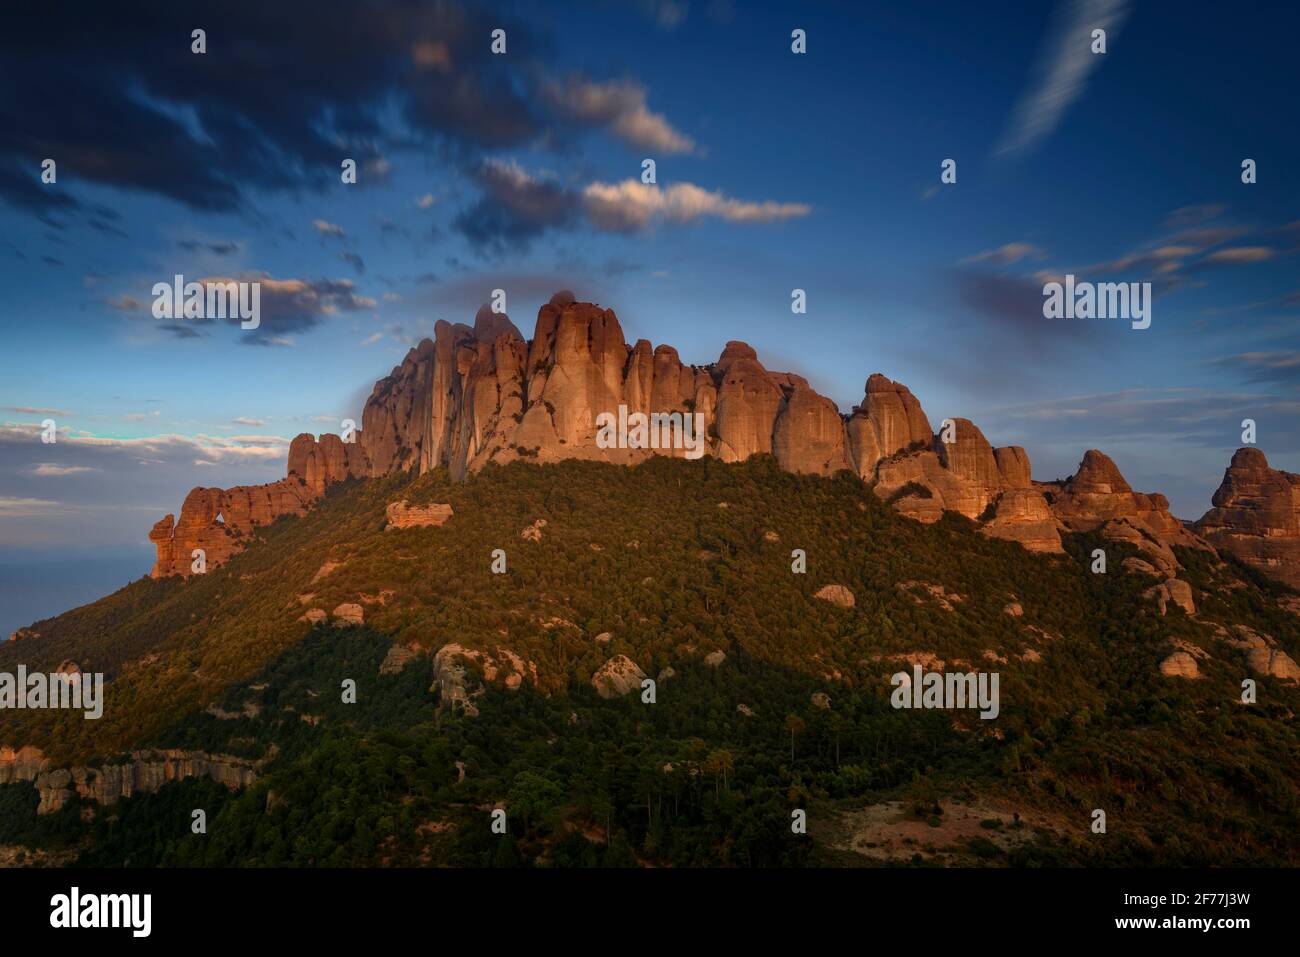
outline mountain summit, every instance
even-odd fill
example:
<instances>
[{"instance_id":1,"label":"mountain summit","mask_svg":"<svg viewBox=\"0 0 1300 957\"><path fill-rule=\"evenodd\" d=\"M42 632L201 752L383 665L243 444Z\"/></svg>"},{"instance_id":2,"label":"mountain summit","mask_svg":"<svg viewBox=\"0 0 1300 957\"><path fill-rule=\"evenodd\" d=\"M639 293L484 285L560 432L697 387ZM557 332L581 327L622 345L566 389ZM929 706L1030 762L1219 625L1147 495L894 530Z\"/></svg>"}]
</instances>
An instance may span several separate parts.
<instances>
[{"instance_id":1,"label":"mountain summit","mask_svg":"<svg viewBox=\"0 0 1300 957\"><path fill-rule=\"evenodd\" d=\"M193 550L202 548L207 565L218 565L239 549L252 529L285 514L301 515L335 482L445 467L457 481L491 463L583 459L630 465L656 455L687 456L687 450L656 441L613 446L597 440L601 416L642 416L654 423L694 415L704 428L704 453L729 463L768 453L787 471L826 476L849 469L904 514L929 524L951 510L979 522L985 535L1017 541L1034 552L1061 553L1061 532L1100 530L1106 539L1130 541L1148 554L1154 567L1172 577L1178 568L1171 545L1227 550L1248 564L1293 586L1300 586L1300 476L1271 469L1258 449L1238 450L1207 515L1190 528L1171 515L1164 495L1133 492L1112 460L1099 450L1087 450L1075 475L1063 482L1035 482L1023 447L993 447L973 421L946 419L937 433L910 389L877 373L867 378L863 400L847 416L799 375L767 370L747 343L728 341L716 364L685 365L671 345L628 344L614 312L560 291L540 308L533 338L526 341L506 315L480 308L473 326L438 321L434 340L424 339L371 391L360 428L348 443L333 435L298 435L291 444L286 478L266 485L195 489L185 498L179 521L169 514L149 532L159 552L152 577L191 574Z\"/></svg>"}]
</instances>

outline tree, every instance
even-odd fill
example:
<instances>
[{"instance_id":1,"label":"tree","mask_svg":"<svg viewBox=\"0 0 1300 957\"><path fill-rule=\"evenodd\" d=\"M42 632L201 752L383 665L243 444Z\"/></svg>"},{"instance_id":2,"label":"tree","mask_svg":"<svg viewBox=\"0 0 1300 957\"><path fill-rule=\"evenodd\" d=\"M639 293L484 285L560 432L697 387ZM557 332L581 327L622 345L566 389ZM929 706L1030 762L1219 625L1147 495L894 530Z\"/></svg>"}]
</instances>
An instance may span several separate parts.
<instances>
[{"instance_id":1,"label":"tree","mask_svg":"<svg viewBox=\"0 0 1300 957\"><path fill-rule=\"evenodd\" d=\"M529 831L530 821L546 817L557 807L563 793L560 787L548 778L531 771L523 771L516 775L508 795L510 809L519 813L522 818L525 832Z\"/></svg>"},{"instance_id":2,"label":"tree","mask_svg":"<svg viewBox=\"0 0 1300 957\"><path fill-rule=\"evenodd\" d=\"M806 725L802 718L794 714L787 715L785 723L790 732L791 738L791 761L794 762L795 758L795 738L804 732Z\"/></svg>"}]
</instances>

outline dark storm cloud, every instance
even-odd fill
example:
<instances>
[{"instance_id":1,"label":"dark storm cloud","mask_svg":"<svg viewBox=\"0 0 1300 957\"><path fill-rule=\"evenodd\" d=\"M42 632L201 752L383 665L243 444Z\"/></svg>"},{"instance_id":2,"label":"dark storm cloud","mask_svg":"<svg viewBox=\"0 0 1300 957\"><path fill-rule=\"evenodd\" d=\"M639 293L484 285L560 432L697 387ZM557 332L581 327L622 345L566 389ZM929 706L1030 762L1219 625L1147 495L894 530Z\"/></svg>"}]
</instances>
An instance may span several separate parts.
<instances>
[{"instance_id":1,"label":"dark storm cloud","mask_svg":"<svg viewBox=\"0 0 1300 957\"><path fill-rule=\"evenodd\" d=\"M579 195L556 181L532 175L513 163L488 160L478 165L471 174L483 191L481 199L459 214L453 222L452 226L481 251L497 252L524 246L549 228L570 224L580 212L581 200Z\"/></svg>"},{"instance_id":2,"label":"dark storm cloud","mask_svg":"<svg viewBox=\"0 0 1300 957\"><path fill-rule=\"evenodd\" d=\"M1090 324L1083 322L1045 319L1043 313L1043 283L1031 279L959 269L954 271L953 278L960 303L990 324L1016 336L1017 343L1037 348L1066 341L1075 342L1091 334Z\"/></svg>"},{"instance_id":3,"label":"dark storm cloud","mask_svg":"<svg viewBox=\"0 0 1300 957\"><path fill-rule=\"evenodd\" d=\"M379 152L386 133L374 118L395 102L415 139L471 156L477 149L521 143L539 132L539 122L504 58L491 55L489 35L495 26L508 29L511 67L526 69L543 50L524 28L505 18L449 4L403 0L373 3L278 0L274 3L203 0L182 4L129 0L67 9L57 4L21 1L6 6L0 44L6 79L0 90L0 199L35 213L68 212L77 204L61 187L76 178L163 195L200 210L231 210L243 205L248 190L336 185L342 157L350 156L372 175L387 168ZM59 183L47 189L40 182L40 161L48 156L58 161ZM191 53L191 30L207 30L207 53Z\"/></svg>"}]
</instances>

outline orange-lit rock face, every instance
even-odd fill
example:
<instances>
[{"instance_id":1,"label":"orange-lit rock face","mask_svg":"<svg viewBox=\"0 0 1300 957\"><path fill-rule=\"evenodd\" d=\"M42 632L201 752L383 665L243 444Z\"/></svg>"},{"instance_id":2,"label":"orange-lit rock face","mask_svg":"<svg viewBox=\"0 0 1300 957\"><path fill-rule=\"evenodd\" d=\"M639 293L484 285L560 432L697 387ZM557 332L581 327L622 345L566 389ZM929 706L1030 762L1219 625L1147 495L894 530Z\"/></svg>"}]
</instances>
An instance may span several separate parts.
<instances>
[{"instance_id":1,"label":"orange-lit rock face","mask_svg":"<svg viewBox=\"0 0 1300 957\"><path fill-rule=\"evenodd\" d=\"M1213 506L1197 523L1197 531L1215 545L1225 549L1259 570L1294 587L1300 588L1300 475L1272 469L1263 453L1254 448L1242 448L1236 452L1212 501Z\"/></svg>"},{"instance_id":2,"label":"orange-lit rock face","mask_svg":"<svg viewBox=\"0 0 1300 957\"><path fill-rule=\"evenodd\" d=\"M1108 540L1128 542L1146 553L1144 559L1167 575L1177 569L1171 545L1209 546L1171 514L1164 496L1134 492L1110 458L1095 449L1086 453L1075 475L1065 482L1033 482L1027 452L1018 446L994 448L975 424L963 418L947 419L936 436L920 403L907 387L875 373L866 380L863 401L846 416L798 375L768 371L746 342L728 342L717 362L703 366L684 365L676 349L642 339L629 346L616 313L562 291L540 308L532 341L525 341L508 317L482 308L471 325L438 321L433 340L423 340L372 389L353 443L332 435L298 435L290 446L286 478L266 485L191 491L178 521L168 515L149 533L159 552L153 575L190 574L194 549L203 548L210 569L240 550L252 530L285 515L303 515L330 486L342 480L445 467L458 480L492 462L551 462L575 457L630 465L654 455L684 456L685 448L610 447L597 442L598 416L619 413L699 415L706 453L732 463L770 452L786 470L827 476L848 467L905 515L930 523L952 510L979 522L984 533L1045 552L1061 552L1061 532L1100 529ZM1300 533L1296 507L1300 477L1270 470L1261 452L1242 450L1233 461L1210 511L1196 528L1269 574L1300 585ZM428 523L416 511L397 511L389 527Z\"/></svg>"}]
</instances>

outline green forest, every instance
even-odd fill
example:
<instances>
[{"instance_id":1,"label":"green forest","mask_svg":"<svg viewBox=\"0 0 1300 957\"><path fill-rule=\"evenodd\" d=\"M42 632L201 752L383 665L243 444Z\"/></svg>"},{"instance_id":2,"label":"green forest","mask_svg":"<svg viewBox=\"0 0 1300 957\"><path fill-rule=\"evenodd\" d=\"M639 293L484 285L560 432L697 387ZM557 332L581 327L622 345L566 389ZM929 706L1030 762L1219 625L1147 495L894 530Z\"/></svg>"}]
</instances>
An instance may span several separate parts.
<instances>
[{"instance_id":1,"label":"green forest","mask_svg":"<svg viewBox=\"0 0 1300 957\"><path fill-rule=\"evenodd\" d=\"M1065 556L1034 555L953 514L928 527L898 515L855 476L792 476L764 456L739 465L658 458L633 468L581 462L492 466L461 484L438 472L339 484L304 518L280 518L227 564L192 579L141 580L95 603L34 625L41 639L0 646L0 670L51 668L67 658L108 677L104 718L88 722L75 712L7 712L0 720L0 744L40 746L56 767L105 766L140 748L177 748L257 761L257 782L237 792L199 776L104 806L74 799L55 814L37 815L37 790L23 782L0 786L0 844L47 849L89 866L329 866L620 867L1291 865L1299 863L1296 686L1251 674L1221 629L1244 625L1300 657L1300 617L1281 606L1291 591L1234 562L1180 548L1197 615L1142 597L1156 580L1120 567L1131 548L1090 535L1067 535ZM918 655L1000 675L1000 715L987 722L974 711L894 710L889 677ZM448 643L530 663L517 690L472 670L467 679L476 715L443 700L432 656ZM636 692L605 700L590 677L614 655L626 655L656 682L653 704ZM444 526L386 530L386 504L450 502L455 516ZM1177 642L1203 650L1199 680L1163 676L1158 668ZM365 625L341 628L299 620L307 608L330 610L345 602L363 605ZM399 673L379 673L395 643L421 651ZM814 597L828 583L853 591L852 609ZM1092 574L1090 553L1107 549L1109 573ZM1242 678L1256 678L1258 702L1241 703ZM206 834L191 832L192 810L206 811ZM1094 809L1106 811L1106 834L1090 830ZM508 571L492 573L493 550L505 550ZM806 554L806 573L792 572L793 550ZM519 533L544 518L540 541ZM343 701L343 682L356 682L355 703Z\"/></svg>"}]
</instances>

